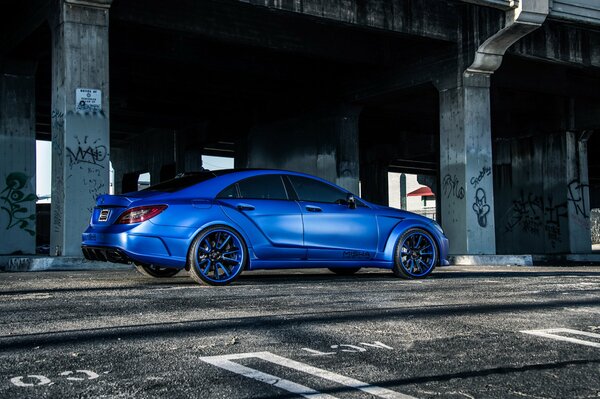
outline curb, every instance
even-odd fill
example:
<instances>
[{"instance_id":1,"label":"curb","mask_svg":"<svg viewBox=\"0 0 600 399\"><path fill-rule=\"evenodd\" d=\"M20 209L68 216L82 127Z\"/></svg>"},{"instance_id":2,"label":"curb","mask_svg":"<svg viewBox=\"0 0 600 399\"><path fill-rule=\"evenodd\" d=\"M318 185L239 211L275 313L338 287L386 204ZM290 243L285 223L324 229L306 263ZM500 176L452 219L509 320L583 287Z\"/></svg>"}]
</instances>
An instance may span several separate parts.
<instances>
[{"instance_id":1,"label":"curb","mask_svg":"<svg viewBox=\"0 0 600 399\"><path fill-rule=\"evenodd\" d=\"M564 264L573 265L600 265L600 254L596 253L590 254L574 254L552 255L534 255L533 258L535 264L544 265L560 265Z\"/></svg>"},{"instance_id":2,"label":"curb","mask_svg":"<svg viewBox=\"0 0 600 399\"><path fill-rule=\"evenodd\" d=\"M82 257L60 257L38 256L0 256L0 272L16 272L39 271L74 271L97 270L129 270L135 267L131 265L88 260Z\"/></svg>"},{"instance_id":3,"label":"curb","mask_svg":"<svg viewBox=\"0 0 600 399\"><path fill-rule=\"evenodd\" d=\"M450 265L459 266L533 266L533 255L452 255L448 257Z\"/></svg>"}]
</instances>

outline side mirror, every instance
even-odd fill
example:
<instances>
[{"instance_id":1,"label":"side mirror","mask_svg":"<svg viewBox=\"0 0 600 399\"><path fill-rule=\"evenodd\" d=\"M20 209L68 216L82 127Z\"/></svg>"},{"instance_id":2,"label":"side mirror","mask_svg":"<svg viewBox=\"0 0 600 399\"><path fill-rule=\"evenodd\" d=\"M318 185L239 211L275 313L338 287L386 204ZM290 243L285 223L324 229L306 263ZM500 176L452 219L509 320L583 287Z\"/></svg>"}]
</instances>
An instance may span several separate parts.
<instances>
[{"instance_id":1,"label":"side mirror","mask_svg":"<svg viewBox=\"0 0 600 399\"><path fill-rule=\"evenodd\" d=\"M356 201L354 195L349 193L347 196L346 200L347 204L350 209L356 209L357 205L356 206Z\"/></svg>"}]
</instances>

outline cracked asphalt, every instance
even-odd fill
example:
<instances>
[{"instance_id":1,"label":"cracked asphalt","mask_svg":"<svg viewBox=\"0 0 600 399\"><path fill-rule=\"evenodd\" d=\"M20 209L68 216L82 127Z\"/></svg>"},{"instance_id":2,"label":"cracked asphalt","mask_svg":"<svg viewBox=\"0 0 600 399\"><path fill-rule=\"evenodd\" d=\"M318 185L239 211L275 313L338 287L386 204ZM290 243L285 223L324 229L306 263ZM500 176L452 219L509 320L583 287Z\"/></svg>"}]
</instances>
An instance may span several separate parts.
<instances>
[{"instance_id":1,"label":"cracked asphalt","mask_svg":"<svg viewBox=\"0 0 600 399\"><path fill-rule=\"evenodd\" d=\"M124 270L10 273L0 273L0 398L279 398L283 397L344 398L600 398L600 267L455 267L438 268L427 280L403 281L384 271L362 271L348 278L319 270L245 273L235 284L225 287L201 287L183 273L168 279L152 279Z\"/></svg>"}]
</instances>

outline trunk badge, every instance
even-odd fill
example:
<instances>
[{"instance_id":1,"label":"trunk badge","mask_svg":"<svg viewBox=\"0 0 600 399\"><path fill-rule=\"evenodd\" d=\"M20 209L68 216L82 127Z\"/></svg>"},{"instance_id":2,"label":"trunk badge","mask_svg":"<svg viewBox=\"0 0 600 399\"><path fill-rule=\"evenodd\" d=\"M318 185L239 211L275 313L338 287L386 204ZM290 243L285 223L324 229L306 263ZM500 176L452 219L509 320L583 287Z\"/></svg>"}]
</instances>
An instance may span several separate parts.
<instances>
[{"instance_id":1,"label":"trunk badge","mask_svg":"<svg viewBox=\"0 0 600 399\"><path fill-rule=\"evenodd\" d=\"M108 209L102 209L100 213L99 219L99 222L106 222L108 219L110 212L110 210Z\"/></svg>"}]
</instances>

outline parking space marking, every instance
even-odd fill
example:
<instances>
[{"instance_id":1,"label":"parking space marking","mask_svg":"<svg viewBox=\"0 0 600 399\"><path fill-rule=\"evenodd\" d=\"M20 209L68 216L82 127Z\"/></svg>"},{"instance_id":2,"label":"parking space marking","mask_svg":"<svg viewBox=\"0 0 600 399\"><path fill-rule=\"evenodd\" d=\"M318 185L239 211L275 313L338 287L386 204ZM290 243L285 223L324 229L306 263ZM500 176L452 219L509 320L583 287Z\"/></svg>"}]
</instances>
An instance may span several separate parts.
<instances>
[{"instance_id":1,"label":"parking space marking","mask_svg":"<svg viewBox=\"0 0 600 399\"><path fill-rule=\"evenodd\" d=\"M94 379L99 378L98 374L92 371L88 370L77 370L74 372L84 374L88 377L87 378L75 377L67 377L66 380L77 381L90 380ZM68 376L74 374L73 371L67 371L60 373L60 376Z\"/></svg>"},{"instance_id":2,"label":"parking space marking","mask_svg":"<svg viewBox=\"0 0 600 399\"><path fill-rule=\"evenodd\" d=\"M352 388L363 391L375 396L388 399L415 399L414 397L383 388L371 385L361 381L309 365L267 352L254 352L252 353L245 353L205 357L201 357L200 360L213 365L253 379L273 385L293 393L309 398L321 398L334 399L335 397L317 391L302 385L235 363L233 360L238 360L250 358L256 358L312 375L321 378Z\"/></svg>"},{"instance_id":3,"label":"parking space marking","mask_svg":"<svg viewBox=\"0 0 600 399\"><path fill-rule=\"evenodd\" d=\"M50 379L42 375L27 375L26 377L24 376L13 377L10 381L16 386L21 387L30 387L34 386L47 385L51 383ZM27 383L23 382L24 378L34 379L37 380L37 383Z\"/></svg>"},{"instance_id":4,"label":"parking space marking","mask_svg":"<svg viewBox=\"0 0 600 399\"><path fill-rule=\"evenodd\" d=\"M333 352L322 352L322 351L304 347L300 349L310 353L313 356L326 356L335 355L339 353L339 352L356 353L366 352L368 348L369 349L375 348L382 349L393 350L394 348L387 345L379 341L375 341L372 343L362 342L358 345L362 345L363 347L355 345L349 344L341 344L331 345L330 348L339 351ZM340 349L342 348L351 348L349 349Z\"/></svg>"},{"instance_id":5,"label":"parking space marking","mask_svg":"<svg viewBox=\"0 0 600 399\"><path fill-rule=\"evenodd\" d=\"M53 385L54 383L51 379L46 376L38 374L31 374L26 376L17 376L10 379L11 383L16 386L21 387L28 387L48 385ZM72 371L68 370L58 374L60 378L65 377L66 380L73 381L84 381L98 379L100 375L90 370L80 370ZM32 380L37 380L34 382L24 382L25 379ZM77 374L82 374L86 376L84 377L78 376L80 377L74 376Z\"/></svg>"},{"instance_id":6,"label":"parking space marking","mask_svg":"<svg viewBox=\"0 0 600 399\"><path fill-rule=\"evenodd\" d=\"M551 328L553 329L531 330L525 330L520 332L527 334L543 337L561 341L569 342L592 347L600 348L600 342L594 342L576 338L560 335L558 333L565 333L599 339L600 341L600 334L588 332L565 328Z\"/></svg>"}]
</instances>

